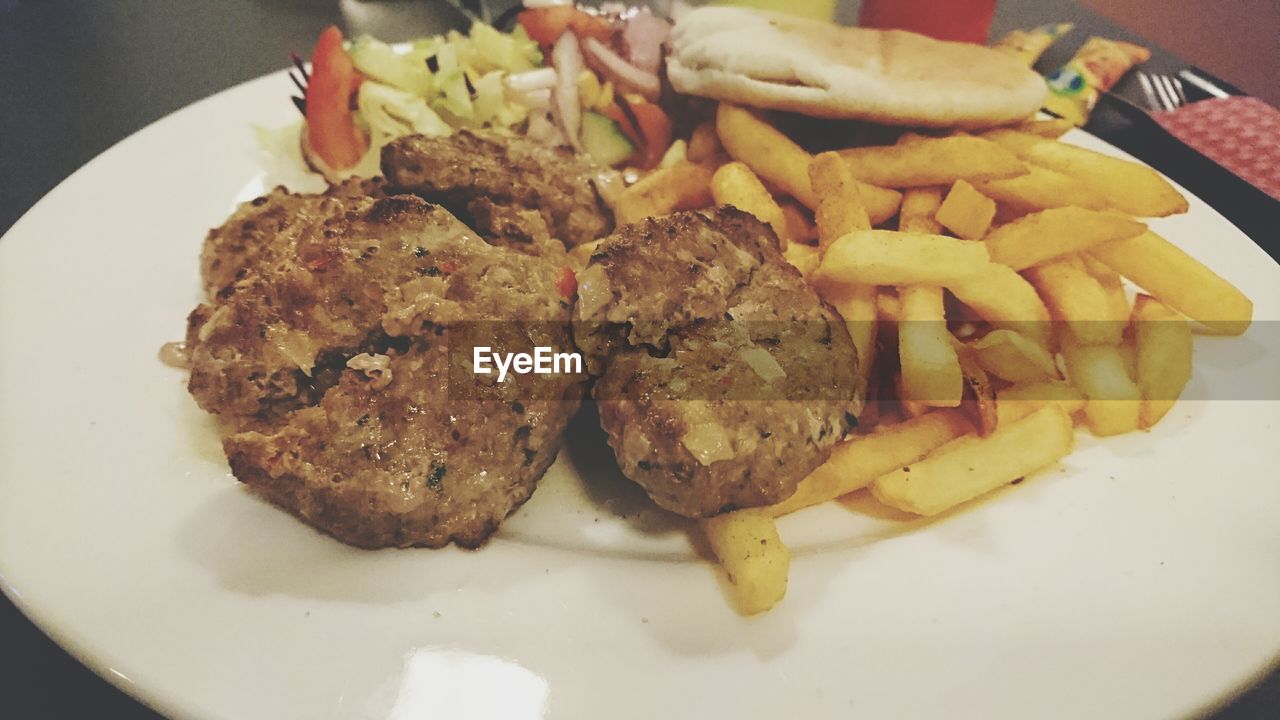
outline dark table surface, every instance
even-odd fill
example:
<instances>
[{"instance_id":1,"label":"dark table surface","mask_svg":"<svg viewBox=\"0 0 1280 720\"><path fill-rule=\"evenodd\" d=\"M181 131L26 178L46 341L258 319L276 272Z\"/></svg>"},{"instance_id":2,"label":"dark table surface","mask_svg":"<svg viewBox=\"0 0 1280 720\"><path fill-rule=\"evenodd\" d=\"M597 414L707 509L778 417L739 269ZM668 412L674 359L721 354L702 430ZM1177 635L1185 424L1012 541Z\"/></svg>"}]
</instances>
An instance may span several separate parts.
<instances>
[{"instance_id":1,"label":"dark table surface","mask_svg":"<svg viewBox=\"0 0 1280 720\"><path fill-rule=\"evenodd\" d=\"M138 129L202 97L284 66L289 49L306 55L322 28L336 22L350 33L368 32L392 41L435 31L461 20L444 2L363 2L359 0L120 0L111 3L62 0L0 0L0 229L2 234L48 191L88 160ZM158 716L100 679L51 642L6 599L0 597L0 718L154 718ZM1212 204L1276 258L1280 216L1275 203L1188 158L1169 165L1170 148L1114 113L1098 113L1088 129L1156 165ZM1043 71L1061 64L1090 33L1142 42L1141 38L1068 0L1000 0L992 32L993 38L1012 28L1064 20L1077 22L1077 30L1048 53L1037 67ZM1215 720L1238 720L1280 717L1280 671L1273 670L1214 715ZM1170 73L1187 64L1155 47L1147 69ZM838 13L844 21L856 17L857 3L845 2ZM1117 90L1137 99L1131 79Z\"/></svg>"}]
</instances>

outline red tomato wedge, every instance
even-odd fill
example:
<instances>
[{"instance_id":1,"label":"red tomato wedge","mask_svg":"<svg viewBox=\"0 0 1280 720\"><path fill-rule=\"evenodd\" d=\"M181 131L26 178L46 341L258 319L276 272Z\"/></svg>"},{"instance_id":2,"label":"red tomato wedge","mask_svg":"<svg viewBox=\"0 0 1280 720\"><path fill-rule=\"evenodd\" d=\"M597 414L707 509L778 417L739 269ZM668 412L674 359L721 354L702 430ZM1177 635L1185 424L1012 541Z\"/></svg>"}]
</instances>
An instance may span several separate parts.
<instances>
[{"instance_id":1,"label":"red tomato wedge","mask_svg":"<svg viewBox=\"0 0 1280 720\"><path fill-rule=\"evenodd\" d=\"M306 94L307 142L312 152L332 169L338 170L354 166L368 149L368 140L355 124L350 104L363 78L356 72L353 62L343 47L343 34L336 26L329 26L320 35L312 55L312 68Z\"/></svg>"},{"instance_id":2,"label":"red tomato wedge","mask_svg":"<svg viewBox=\"0 0 1280 720\"><path fill-rule=\"evenodd\" d=\"M629 117L616 103L600 110L602 114L618 123L621 130L637 147L637 161L641 169L651 169L657 166L672 141L673 128L671 119L659 105L647 102L630 102L629 106L638 127L634 125Z\"/></svg>"},{"instance_id":3,"label":"red tomato wedge","mask_svg":"<svg viewBox=\"0 0 1280 720\"><path fill-rule=\"evenodd\" d=\"M609 21L604 18L586 12L570 5L525 9L518 14L518 21L530 38L543 47L552 45L567 30L572 30L579 38L592 37L602 41L607 41L613 33L613 27Z\"/></svg>"}]
</instances>

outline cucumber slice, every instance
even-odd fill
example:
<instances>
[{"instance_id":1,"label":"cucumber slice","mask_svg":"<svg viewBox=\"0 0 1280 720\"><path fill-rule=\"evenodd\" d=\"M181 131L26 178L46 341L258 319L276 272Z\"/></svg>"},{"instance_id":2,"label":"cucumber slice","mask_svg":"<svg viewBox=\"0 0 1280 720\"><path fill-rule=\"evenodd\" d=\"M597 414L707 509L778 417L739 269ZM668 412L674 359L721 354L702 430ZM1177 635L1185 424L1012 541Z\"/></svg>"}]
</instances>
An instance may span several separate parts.
<instances>
[{"instance_id":1,"label":"cucumber slice","mask_svg":"<svg viewBox=\"0 0 1280 720\"><path fill-rule=\"evenodd\" d=\"M598 113L588 111L582 115L581 139L583 148L595 161L607 166L614 166L634 154L636 148L614 121Z\"/></svg>"}]
</instances>

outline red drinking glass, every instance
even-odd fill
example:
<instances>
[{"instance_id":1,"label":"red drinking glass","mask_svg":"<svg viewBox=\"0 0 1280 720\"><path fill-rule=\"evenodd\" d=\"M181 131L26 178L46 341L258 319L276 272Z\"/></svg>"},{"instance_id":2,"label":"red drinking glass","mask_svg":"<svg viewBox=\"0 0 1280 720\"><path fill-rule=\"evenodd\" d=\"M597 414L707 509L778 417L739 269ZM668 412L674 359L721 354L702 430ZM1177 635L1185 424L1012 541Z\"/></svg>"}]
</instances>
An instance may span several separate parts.
<instances>
[{"instance_id":1,"label":"red drinking glass","mask_svg":"<svg viewBox=\"0 0 1280 720\"><path fill-rule=\"evenodd\" d=\"M871 28L908 30L938 39L985 44L987 39L997 0L863 0L859 20L861 26Z\"/></svg>"}]
</instances>

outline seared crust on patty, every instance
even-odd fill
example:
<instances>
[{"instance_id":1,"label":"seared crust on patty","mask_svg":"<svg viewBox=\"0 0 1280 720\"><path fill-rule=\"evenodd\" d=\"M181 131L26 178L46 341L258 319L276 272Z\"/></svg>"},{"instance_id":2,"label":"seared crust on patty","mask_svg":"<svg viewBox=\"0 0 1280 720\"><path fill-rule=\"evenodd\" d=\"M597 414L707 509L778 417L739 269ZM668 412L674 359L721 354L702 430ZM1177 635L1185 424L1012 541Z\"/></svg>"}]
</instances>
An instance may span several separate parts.
<instances>
[{"instance_id":1,"label":"seared crust on patty","mask_svg":"<svg viewBox=\"0 0 1280 720\"><path fill-rule=\"evenodd\" d=\"M771 504L792 495L799 481L828 457L831 447L855 424L862 394L856 371L856 354L843 323L778 252L772 231L753 217L728 207L709 216L686 212L623 227L602 243L579 278L578 343L604 372L594 388L602 422L623 473L644 488L659 506L690 517L704 517L734 509Z\"/></svg>"},{"instance_id":2,"label":"seared crust on patty","mask_svg":"<svg viewBox=\"0 0 1280 720\"><path fill-rule=\"evenodd\" d=\"M228 432L223 444L235 475L277 504L338 539L361 547L478 545L525 499L558 451L561 433L580 401L583 378L566 375L525 375L500 383L456 385L463 344L480 333L504 349L525 350L534 344L572 349L569 304L559 289L564 269L549 261L488 244L446 211L416 197L296 196L275 192L254 209L279 214L288 232L263 237L277 245L222 257L234 280L191 314L187 336L193 362L189 389L202 408L218 415ZM302 206L309 216L291 225L290 210ZM226 226L209 237L227 237Z\"/></svg>"},{"instance_id":3,"label":"seared crust on patty","mask_svg":"<svg viewBox=\"0 0 1280 720\"><path fill-rule=\"evenodd\" d=\"M550 147L525 138L509 138L463 131L446 138L429 138L421 135L401 137L387 144L382 151L382 169L392 191L412 193L443 206L489 238L518 245L539 233L538 223L522 220L520 229L512 230L514 210L534 211L546 225L544 231L570 248L606 235L613 227L612 215L596 191L595 178L601 169L566 148Z\"/></svg>"}]
</instances>

